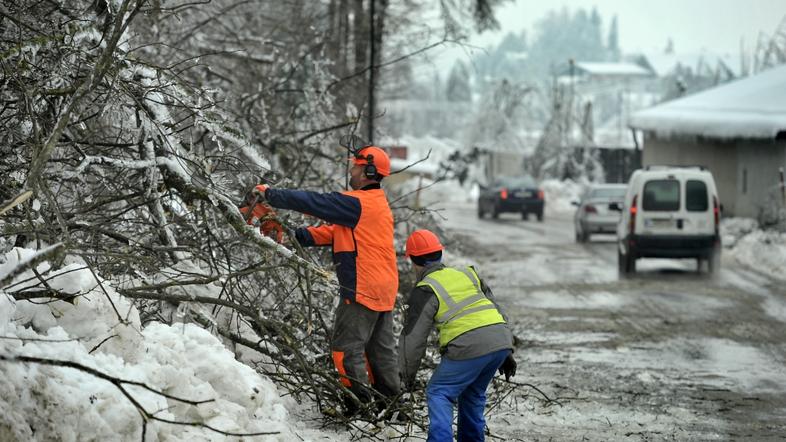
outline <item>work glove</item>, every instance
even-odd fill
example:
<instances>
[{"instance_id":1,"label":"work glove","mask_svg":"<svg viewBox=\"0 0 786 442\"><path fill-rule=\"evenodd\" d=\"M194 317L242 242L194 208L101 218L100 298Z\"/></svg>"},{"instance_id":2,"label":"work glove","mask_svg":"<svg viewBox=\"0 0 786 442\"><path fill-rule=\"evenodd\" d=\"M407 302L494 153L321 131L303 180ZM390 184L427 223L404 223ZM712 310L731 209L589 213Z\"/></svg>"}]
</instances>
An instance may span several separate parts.
<instances>
[{"instance_id":1,"label":"work glove","mask_svg":"<svg viewBox=\"0 0 786 442\"><path fill-rule=\"evenodd\" d=\"M506 381L510 381L511 377L515 376L516 371L517 367L517 364L511 352L507 357L500 367L499 366L499 371L500 375L504 375Z\"/></svg>"},{"instance_id":2,"label":"work glove","mask_svg":"<svg viewBox=\"0 0 786 442\"><path fill-rule=\"evenodd\" d=\"M265 193L268 188L268 186L263 184L258 184L252 191L252 192L258 199L258 200L262 202L266 200L266 198Z\"/></svg>"},{"instance_id":3,"label":"work glove","mask_svg":"<svg viewBox=\"0 0 786 442\"><path fill-rule=\"evenodd\" d=\"M260 233L273 239L279 243L283 243L283 239L284 227L276 220L276 213L272 207L264 203L264 191L268 187L260 184L247 194L243 206L239 210L249 225L260 226Z\"/></svg>"}]
</instances>

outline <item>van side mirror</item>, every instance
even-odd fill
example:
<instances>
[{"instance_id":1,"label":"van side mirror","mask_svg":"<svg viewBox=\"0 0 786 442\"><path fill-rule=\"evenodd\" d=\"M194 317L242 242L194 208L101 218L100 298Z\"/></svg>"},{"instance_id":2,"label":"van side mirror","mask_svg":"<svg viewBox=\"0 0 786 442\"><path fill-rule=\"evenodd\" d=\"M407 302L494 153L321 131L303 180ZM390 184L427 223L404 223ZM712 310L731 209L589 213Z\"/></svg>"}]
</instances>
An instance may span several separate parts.
<instances>
[{"instance_id":1,"label":"van side mirror","mask_svg":"<svg viewBox=\"0 0 786 442\"><path fill-rule=\"evenodd\" d=\"M611 210L621 212L622 212L622 206L620 203L616 202L611 202L608 207L610 211Z\"/></svg>"}]
</instances>

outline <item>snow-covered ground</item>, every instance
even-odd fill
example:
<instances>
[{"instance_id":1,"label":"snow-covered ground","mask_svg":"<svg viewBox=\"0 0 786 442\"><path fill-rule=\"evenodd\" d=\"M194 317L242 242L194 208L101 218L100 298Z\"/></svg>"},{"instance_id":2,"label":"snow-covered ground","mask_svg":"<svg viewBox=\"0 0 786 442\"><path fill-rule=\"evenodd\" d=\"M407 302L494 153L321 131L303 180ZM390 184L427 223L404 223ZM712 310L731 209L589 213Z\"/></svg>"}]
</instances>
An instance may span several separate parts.
<instances>
[{"instance_id":1,"label":"snow-covered ground","mask_svg":"<svg viewBox=\"0 0 786 442\"><path fill-rule=\"evenodd\" d=\"M748 218L730 218L722 221L721 227L723 244L726 249L724 253L730 255L740 263L752 269L777 279L786 280L786 233L770 230L761 230L756 221Z\"/></svg>"},{"instance_id":2,"label":"snow-covered ground","mask_svg":"<svg viewBox=\"0 0 786 442\"><path fill-rule=\"evenodd\" d=\"M345 440L336 435L307 428L303 422L288 411L297 408L293 401L282 397L273 382L237 360L221 341L199 326L180 323L171 326L153 322L142 328L136 308L111 288L111 281L97 280L81 260L68 258L64 267L51 270L48 285L72 293L86 293L73 304L64 301L46 302L16 301L0 289L0 356L8 360L0 364L0 441L61 440L142 440L143 420L138 410L116 385L89 373L72 368L13 360L24 357L73 362L121 380L140 383L167 395L191 401L210 401L197 405L187 404L130 384L121 384L128 394L149 413L160 419L204 424L227 433L270 433L264 440ZM237 440L205 428L148 421L145 441L196 441ZM0 261L0 279L37 252L16 247ZM39 282L29 269L15 278L6 288L16 291ZM44 262L36 267L43 275L50 271L50 263Z\"/></svg>"}]
</instances>

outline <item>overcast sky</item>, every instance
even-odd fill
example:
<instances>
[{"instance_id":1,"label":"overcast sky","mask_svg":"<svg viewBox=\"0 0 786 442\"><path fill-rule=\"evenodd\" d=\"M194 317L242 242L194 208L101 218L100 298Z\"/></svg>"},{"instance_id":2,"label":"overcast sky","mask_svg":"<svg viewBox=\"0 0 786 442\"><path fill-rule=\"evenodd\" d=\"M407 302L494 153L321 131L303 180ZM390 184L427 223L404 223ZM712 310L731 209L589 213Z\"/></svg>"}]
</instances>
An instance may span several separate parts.
<instances>
[{"instance_id":1,"label":"overcast sky","mask_svg":"<svg viewBox=\"0 0 786 442\"><path fill-rule=\"evenodd\" d=\"M551 10L560 10L565 5L571 12L581 7L590 10L594 5L603 19L604 42L607 36L608 26L615 13L619 22L620 45L624 53L637 52L649 53L662 51L669 36L673 39L676 52L697 52L705 49L719 53L739 54L741 37L748 52L754 49L760 32L771 35L786 15L786 0L551 0L516 0L497 9L496 15L502 30L472 37L468 43L485 48L499 42L506 33L527 29L529 42L534 38L534 24ZM436 63L442 65L459 57L466 58L467 49L450 48L441 50Z\"/></svg>"}]
</instances>

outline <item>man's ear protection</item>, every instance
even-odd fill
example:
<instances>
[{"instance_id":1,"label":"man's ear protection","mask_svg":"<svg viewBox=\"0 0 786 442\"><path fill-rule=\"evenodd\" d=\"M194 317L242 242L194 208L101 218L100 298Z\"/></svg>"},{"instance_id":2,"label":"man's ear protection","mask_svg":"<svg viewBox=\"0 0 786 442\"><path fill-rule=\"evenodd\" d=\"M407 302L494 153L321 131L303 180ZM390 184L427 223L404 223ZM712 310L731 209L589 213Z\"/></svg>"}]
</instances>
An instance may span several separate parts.
<instances>
[{"instance_id":1,"label":"man's ear protection","mask_svg":"<svg viewBox=\"0 0 786 442\"><path fill-rule=\"evenodd\" d=\"M375 180L378 174L377 166L373 163L373 154L362 155L358 150L354 155L356 159L362 160L366 161L363 171L364 176L368 179Z\"/></svg>"},{"instance_id":2,"label":"man's ear protection","mask_svg":"<svg viewBox=\"0 0 786 442\"><path fill-rule=\"evenodd\" d=\"M375 179L377 175L377 169L373 162L373 155L369 154L365 156L365 158L367 163L364 168L364 176L368 179Z\"/></svg>"}]
</instances>

